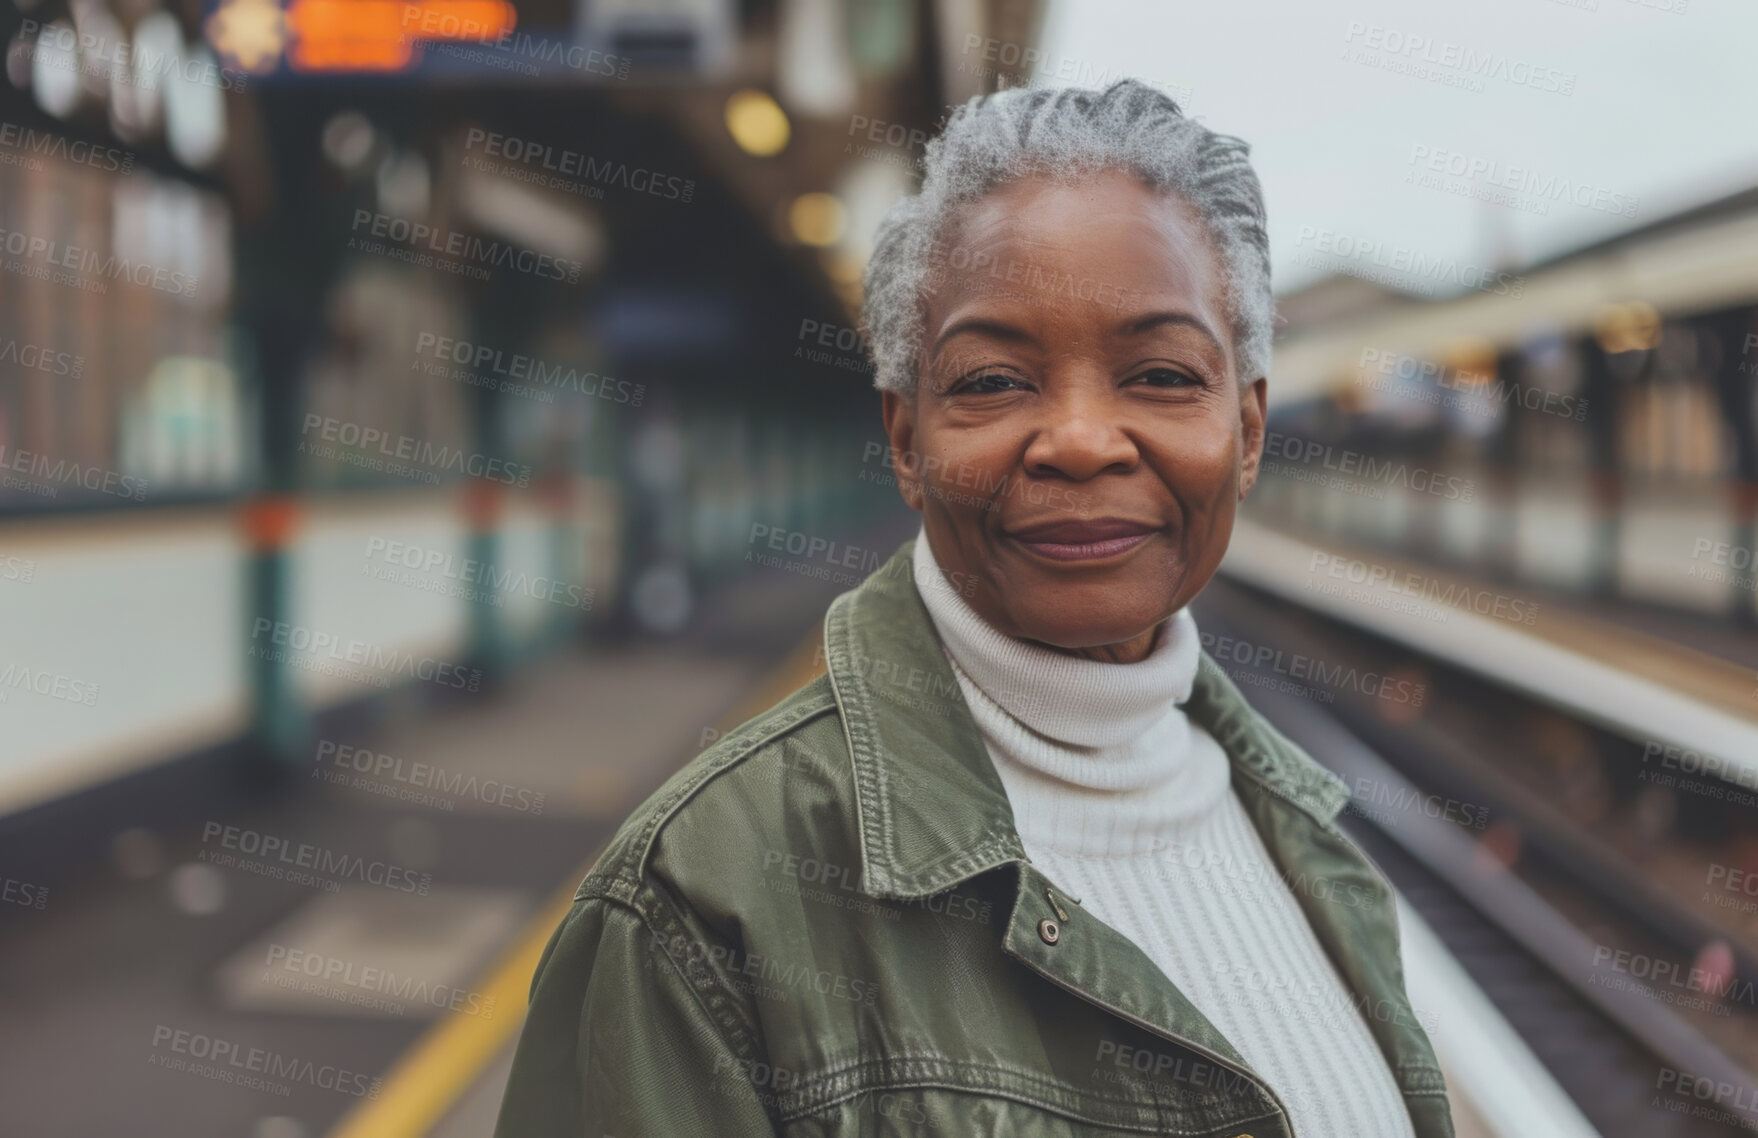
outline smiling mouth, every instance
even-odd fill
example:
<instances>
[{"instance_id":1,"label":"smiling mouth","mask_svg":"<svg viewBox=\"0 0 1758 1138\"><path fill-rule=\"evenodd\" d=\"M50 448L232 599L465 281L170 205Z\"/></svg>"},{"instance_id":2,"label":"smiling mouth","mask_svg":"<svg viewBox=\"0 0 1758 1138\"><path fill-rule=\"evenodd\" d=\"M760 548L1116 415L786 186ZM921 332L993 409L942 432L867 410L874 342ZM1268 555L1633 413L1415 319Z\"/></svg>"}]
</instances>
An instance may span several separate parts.
<instances>
[{"instance_id":1,"label":"smiling mouth","mask_svg":"<svg viewBox=\"0 0 1758 1138\"><path fill-rule=\"evenodd\" d=\"M1144 544L1157 532L1157 528L1139 523L1116 520L1102 520L1086 522L1066 522L1009 533L1011 539L1026 550L1041 557L1064 562L1101 561L1121 556Z\"/></svg>"}]
</instances>

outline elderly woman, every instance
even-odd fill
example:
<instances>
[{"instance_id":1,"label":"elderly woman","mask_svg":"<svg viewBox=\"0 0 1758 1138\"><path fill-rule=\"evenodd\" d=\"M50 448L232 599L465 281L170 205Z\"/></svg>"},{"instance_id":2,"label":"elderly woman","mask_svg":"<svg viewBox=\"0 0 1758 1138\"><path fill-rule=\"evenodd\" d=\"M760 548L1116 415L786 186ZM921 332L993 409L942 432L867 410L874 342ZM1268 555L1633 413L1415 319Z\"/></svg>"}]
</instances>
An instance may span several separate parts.
<instances>
[{"instance_id":1,"label":"elderly woman","mask_svg":"<svg viewBox=\"0 0 1758 1138\"><path fill-rule=\"evenodd\" d=\"M1152 88L1127 80L1104 91L1015 89L963 106L928 149L923 187L888 216L867 274L865 295L885 422L904 500L923 515L920 534L826 615L823 675L716 743L634 813L586 877L541 963L499 1121L499 1136L1179 1135L1224 1138L1425 1138L1452 1134L1441 1073L1404 992L1391 890L1334 824L1346 788L1258 717L1201 647L1188 605L1215 573L1261 454L1272 312L1262 198L1242 141L1205 130Z\"/></svg>"}]
</instances>

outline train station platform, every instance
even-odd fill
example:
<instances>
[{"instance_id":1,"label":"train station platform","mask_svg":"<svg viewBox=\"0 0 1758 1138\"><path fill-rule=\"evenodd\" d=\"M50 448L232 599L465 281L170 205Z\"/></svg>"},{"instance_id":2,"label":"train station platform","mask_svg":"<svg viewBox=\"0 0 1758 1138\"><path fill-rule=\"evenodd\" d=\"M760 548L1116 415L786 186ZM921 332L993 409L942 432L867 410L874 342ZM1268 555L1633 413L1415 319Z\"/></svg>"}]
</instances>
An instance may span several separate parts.
<instances>
[{"instance_id":1,"label":"train station platform","mask_svg":"<svg viewBox=\"0 0 1758 1138\"><path fill-rule=\"evenodd\" d=\"M495 700L436 707L393 699L371 728L328 727L287 791L160 831L144 826L116 836L111 865L58 894L42 912L6 915L12 935L0 940L0 992L12 1012L0 1025L0 1044L11 1058L0 1075L21 1133L125 1133L144 1110L165 1130L278 1138L484 1138L492 1131L534 967L586 867L627 812L713 737L802 684L815 670L818 619L840 586L770 571L732 585L686 636L668 642L575 649L529 663ZM1470 1104L1507 1072L1454 1068L1462 1137L1564 1132L1519 1129ZM1413 998L1436 1000L1458 988L1456 969L1436 940L1412 937ZM1269 535L1244 528L1237 543L1242 564L1303 565ZM1508 1029L1491 1010L1450 1005L1449 1022L1472 1022L1505 1045ZM1532 1101L1557 1096L1540 1081Z\"/></svg>"},{"instance_id":2,"label":"train station platform","mask_svg":"<svg viewBox=\"0 0 1758 1138\"><path fill-rule=\"evenodd\" d=\"M1241 520L1221 569L1223 576L1536 697L1624 735L1715 758L1758 781L1758 658L1751 639L1721 622L1600 600L1521 582L1494 581L1375 547Z\"/></svg>"},{"instance_id":3,"label":"train station platform","mask_svg":"<svg viewBox=\"0 0 1758 1138\"><path fill-rule=\"evenodd\" d=\"M40 912L8 905L0 948L0 1048L9 1056L0 1078L15 1134L125 1134L144 1116L165 1132L283 1138L489 1133L535 962L586 866L628 811L711 738L802 683L812 655L795 660L787 650L808 643L834 587L765 573L732 586L687 636L668 642L572 649L528 663L496 699L437 707L390 698L372 728L325 727L309 763L282 790L171 828L137 827L115 836L111 861L56 889Z\"/></svg>"}]
</instances>

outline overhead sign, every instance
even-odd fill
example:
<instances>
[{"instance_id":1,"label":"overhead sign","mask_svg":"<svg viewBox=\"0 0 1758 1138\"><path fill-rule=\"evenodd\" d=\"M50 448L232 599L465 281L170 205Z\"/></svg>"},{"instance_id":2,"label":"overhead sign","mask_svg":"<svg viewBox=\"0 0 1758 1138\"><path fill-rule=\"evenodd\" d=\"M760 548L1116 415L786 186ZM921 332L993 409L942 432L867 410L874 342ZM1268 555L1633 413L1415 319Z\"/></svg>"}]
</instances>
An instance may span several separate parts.
<instances>
[{"instance_id":1,"label":"overhead sign","mask_svg":"<svg viewBox=\"0 0 1758 1138\"><path fill-rule=\"evenodd\" d=\"M420 61L423 41L471 41L491 43L513 31L518 15L509 0L294 0L283 10L277 0L223 0L207 23L207 33L216 50L243 68L259 74L272 71L282 63L295 72L393 72L406 70Z\"/></svg>"}]
</instances>

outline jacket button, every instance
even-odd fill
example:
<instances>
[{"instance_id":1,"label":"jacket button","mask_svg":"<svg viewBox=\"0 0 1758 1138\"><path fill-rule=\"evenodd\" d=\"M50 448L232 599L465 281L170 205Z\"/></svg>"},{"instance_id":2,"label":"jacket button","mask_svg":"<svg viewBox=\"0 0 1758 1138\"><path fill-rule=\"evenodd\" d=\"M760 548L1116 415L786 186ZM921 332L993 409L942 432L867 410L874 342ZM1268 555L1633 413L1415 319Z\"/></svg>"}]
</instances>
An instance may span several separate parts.
<instances>
[{"instance_id":1,"label":"jacket button","mask_svg":"<svg viewBox=\"0 0 1758 1138\"><path fill-rule=\"evenodd\" d=\"M1042 941L1048 945L1055 945L1060 939L1060 928L1056 920L1045 918L1038 923L1038 932Z\"/></svg>"}]
</instances>

